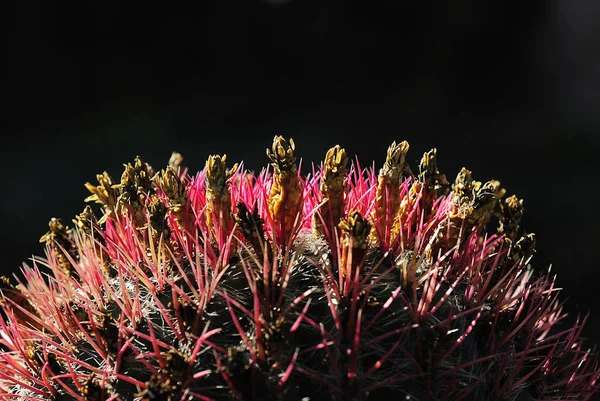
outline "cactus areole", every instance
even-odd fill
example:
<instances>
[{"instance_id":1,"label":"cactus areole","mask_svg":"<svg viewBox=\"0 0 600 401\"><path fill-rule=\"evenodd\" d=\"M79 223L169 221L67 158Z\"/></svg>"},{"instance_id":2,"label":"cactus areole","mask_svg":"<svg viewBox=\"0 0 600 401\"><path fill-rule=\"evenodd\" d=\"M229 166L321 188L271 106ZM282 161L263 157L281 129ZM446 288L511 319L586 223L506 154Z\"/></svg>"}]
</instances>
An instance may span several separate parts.
<instances>
[{"instance_id":1,"label":"cactus areole","mask_svg":"<svg viewBox=\"0 0 600 401\"><path fill-rule=\"evenodd\" d=\"M361 401L365 400L466 401L589 400L598 390L599 375L596 354L584 346L580 337L585 318L567 326L551 273L530 266L536 239L520 227L524 201L506 194L498 181L478 182L464 167L453 182L438 171L436 149L426 152L418 166L407 165L408 142L392 143L381 170L364 169L339 146L333 147L307 177L300 174L294 141L277 136L266 153L272 164L256 175L218 155L209 156L205 169L193 176L183 167L181 155L174 153L165 169L157 172L139 158L127 165L119 181L104 173L85 186L92 194L85 200L101 206L89 206L69 224L52 218L49 232L40 239L46 244L46 258L36 258L16 276L0 279L0 400L106 401L117 400Z\"/></svg>"}]
</instances>

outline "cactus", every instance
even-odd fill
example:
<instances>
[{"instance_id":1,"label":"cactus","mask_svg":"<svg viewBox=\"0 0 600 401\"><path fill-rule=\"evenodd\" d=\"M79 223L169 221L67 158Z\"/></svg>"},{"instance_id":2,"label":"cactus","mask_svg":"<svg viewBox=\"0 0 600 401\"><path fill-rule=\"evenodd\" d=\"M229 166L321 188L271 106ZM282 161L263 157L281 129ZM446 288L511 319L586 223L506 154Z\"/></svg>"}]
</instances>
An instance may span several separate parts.
<instances>
[{"instance_id":1,"label":"cactus","mask_svg":"<svg viewBox=\"0 0 600 401\"><path fill-rule=\"evenodd\" d=\"M457 400L589 400L598 390L597 356L583 345L580 337L585 318L565 328L561 301L549 270L543 272L529 264L535 251L535 236L522 231L523 201L514 196L508 197L498 181L475 182L470 171L462 168L453 184L438 170L436 149L425 153L415 175L407 163L408 142L392 143L382 170L364 169L338 145L328 151L323 164L304 177L297 166L294 141L277 136L267 154L273 165L254 176L238 164L228 167L226 156L210 155L204 170L192 177L182 165L182 157L175 153L166 168L157 172L139 158L127 165L119 183L103 172L96 184L85 184L91 194L86 200L100 205L100 219L90 205L73 220L72 228L59 219L51 219L49 232L40 239L46 244L46 256L24 266L20 275L0 280L0 400L130 400L349 401L395 399L420 401Z\"/></svg>"}]
</instances>

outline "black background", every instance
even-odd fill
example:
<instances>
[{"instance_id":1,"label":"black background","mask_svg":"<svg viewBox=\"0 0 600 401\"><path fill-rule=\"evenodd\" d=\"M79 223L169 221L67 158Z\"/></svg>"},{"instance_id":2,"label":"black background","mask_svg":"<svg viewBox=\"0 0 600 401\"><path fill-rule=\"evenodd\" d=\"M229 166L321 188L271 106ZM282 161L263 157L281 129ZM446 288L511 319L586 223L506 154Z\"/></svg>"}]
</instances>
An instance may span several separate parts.
<instances>
[{"instance_id":1,"label":"black background","mask_svg":"<svg viewBox=\"0 0 600 401\"><path fill-rule=\"evenodd\" d=\"M286 0L254 1L197 1L197 8L110 1L16 1L2 12L2 139L0 143L0 211L2 255L0 271L15 272L24 260L43 251L38 242L52 216L69 220L83 208L86 191L82 184L104 170L118 178L122 165L138 154L155 167L164 167L173 149L181 152L192 171L202 168L208 154L226 153L232 161L244 160L248 168L257 170L268 162L264 150L278 133L295 139L298 154L307 162L320 160L330 146L339 143L366 165L374 160L379 168L391 141L407 139L412 146L408 157L414 169L423 152L437 146L440 170L453 179L462 165L472 170L476 179L498 178L509 191L526 200L525 230L538 234L538 251L533 264L543 268L552 263L572 316L591 310L591 321L585 333L594 343L600 340L600 304L597 300L600 262L597 153L600 148L600 41L600 3L593 0L561 0L497 2L475 0L442 2Z\"/></svg>"}]
</instances>

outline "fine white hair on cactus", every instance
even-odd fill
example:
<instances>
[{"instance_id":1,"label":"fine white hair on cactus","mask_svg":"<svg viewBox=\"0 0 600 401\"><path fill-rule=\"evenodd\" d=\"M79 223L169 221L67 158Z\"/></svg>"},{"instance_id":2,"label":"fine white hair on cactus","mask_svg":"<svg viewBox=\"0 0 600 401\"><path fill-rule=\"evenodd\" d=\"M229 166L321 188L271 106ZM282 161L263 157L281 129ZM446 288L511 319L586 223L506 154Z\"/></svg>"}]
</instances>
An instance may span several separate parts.
<instances>
[{"instance_id":1,"label":"fine white hair on cactus","mask_svg":"<svg viewBox=\"0 0 600 401\"><path fill-rule=\"evenodd\" d=\"M267 153L272 165L256 175L245 171L242 163L228 167L226 155L210 155L203 171L191 176L182 166L182 156L174 153L168 167L157 172L137 156L116 182L106 173L97 176L98 184L85 184L92 195L86 199L101 206L99 219L88 205L69 228L61 219L51 219L49 232L40 238L47 246L46 258L37 258L12 280L4 277L0 282L0 400L98 401L129 400L350 401L398 399L421 401L461 400L470 401L589 400L599 390L596 352L583 348L581 333L586 318L565 327L560 299L551 273L532 266L536 237L520 229L524 201L506 194L498 181L477 182L464 167L452 184L438 169L436 149L424 153L416 175L407 163L408 142L392 143L382 169L364 169L338 145L328 150L323 163L304 178L296 161L294 142L277 135Z\"/></svg>"}]
</instances>

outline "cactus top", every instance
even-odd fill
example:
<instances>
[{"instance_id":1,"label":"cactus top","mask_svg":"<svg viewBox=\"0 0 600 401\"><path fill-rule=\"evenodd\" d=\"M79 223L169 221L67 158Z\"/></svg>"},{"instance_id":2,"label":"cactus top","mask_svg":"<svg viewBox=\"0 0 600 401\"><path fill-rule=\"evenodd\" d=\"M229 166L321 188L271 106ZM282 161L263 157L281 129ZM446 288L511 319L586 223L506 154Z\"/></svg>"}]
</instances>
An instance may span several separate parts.
<instances>
[{"instance_id":1,"label":"cactus top","mask_svg":"<svg viewBox=\"0 0 600 401\"><path fill-rule=\"evenodd\" d=\"M583 346L580 336L585 319L568 328L558 324L564 316L551 273L532 268L530 261L535 251L535 236L522 231L523 200L506 194L498 181L478 182L464 167L453 182L438 171L436 149L426 152L414 173L407 162L408 142L392 143L382 170L364 169L339 146L331 148L309 176L302 176L297 165L295 142L277 136L267 154L272 164L255 176L236 164L228 166L226 156L210 155L202 172L192 175L184 168L182 156L174 152L166 168L158 172L139 158L126 166L119 182L105 173L97 176L97 184L85 183L91 194L86 200L100 205L99 211L89 206L68 225L55 218L41 241L46 243L46 258L37 258L13 279L0 279L0 400L130 400L349 401L395 399L422 401L457 400L588 400L598 391L597 355Z\"/></svg>"}]
</instances>

